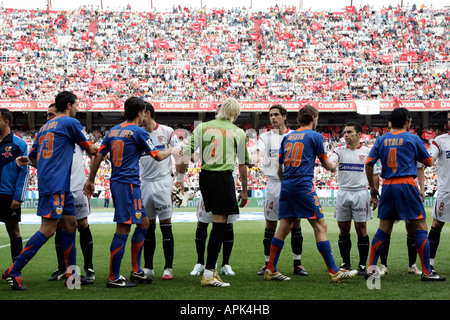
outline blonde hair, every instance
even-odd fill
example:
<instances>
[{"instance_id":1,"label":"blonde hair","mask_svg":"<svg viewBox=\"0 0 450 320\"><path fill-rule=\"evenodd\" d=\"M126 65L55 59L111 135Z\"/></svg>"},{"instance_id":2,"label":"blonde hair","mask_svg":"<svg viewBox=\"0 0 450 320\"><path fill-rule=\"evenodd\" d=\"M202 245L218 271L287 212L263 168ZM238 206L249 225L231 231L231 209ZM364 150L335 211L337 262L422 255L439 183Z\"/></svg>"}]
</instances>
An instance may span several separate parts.
<instances>
[{"instance_id":1,"label":"blonde hair","mask_svg":"<svg viewBox=\"0 0 450 320\"><path fill-rule=\"evenodd\" d=\"M234 98L227 98L222 104L218 114L216 118L229 120L230 122L234 122L236 117L240 114L241 110L241 106L238 101Z\"/></svg>"}]
</instances>

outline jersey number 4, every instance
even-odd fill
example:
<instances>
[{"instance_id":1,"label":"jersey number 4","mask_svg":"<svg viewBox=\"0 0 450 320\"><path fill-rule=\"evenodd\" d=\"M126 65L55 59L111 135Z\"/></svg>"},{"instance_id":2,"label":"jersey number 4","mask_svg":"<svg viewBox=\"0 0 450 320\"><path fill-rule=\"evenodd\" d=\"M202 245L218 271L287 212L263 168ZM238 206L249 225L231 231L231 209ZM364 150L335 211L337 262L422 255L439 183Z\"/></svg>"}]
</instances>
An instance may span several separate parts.
<instances>
[{"instance_id":1,"label":"jersey number 4","mask_svg":"<svg viewBox=\"0 0 450 320\"><path fill-rule=\"evenodd\" d=\"M392 169L393 173L395 173L397 169L397 148L392 148L389 150L387 166Z\"/></svg>"}]
</instances>

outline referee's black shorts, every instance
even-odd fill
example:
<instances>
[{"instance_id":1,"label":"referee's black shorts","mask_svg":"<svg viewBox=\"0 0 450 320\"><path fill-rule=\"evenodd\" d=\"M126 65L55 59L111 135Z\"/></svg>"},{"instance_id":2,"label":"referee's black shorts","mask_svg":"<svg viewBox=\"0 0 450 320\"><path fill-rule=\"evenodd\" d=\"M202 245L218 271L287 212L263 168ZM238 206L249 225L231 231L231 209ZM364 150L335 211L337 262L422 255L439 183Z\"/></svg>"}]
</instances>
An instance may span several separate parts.
<instances>
[{"instance_id":1,"label":"referee's black shorts","mask_svg":"<svg viewBox=\"0 0 450 320\"><path fill-rule=\"evenodd\" d=\"M3 222L20 222L21 220L21 208L20 208L16 210L12 210L10 207L13 199L13 195L1 194L0 195L0 221Z\"/></svg>"},{"instance_id":2,"label":"referee's black shorts","mask_svg":"<svg viewBox=\"0 0 450 320\"><path fill-rule=\"evenodd\" d=\"M208 212L212 212L212 214L225 215L239 214L239 209L237 201L235 181L232 174L232 171L223 172L217 171L208 171L202 169L199 176L199 184L205 206L205 210Z\"/></svg>"}]
</instances>

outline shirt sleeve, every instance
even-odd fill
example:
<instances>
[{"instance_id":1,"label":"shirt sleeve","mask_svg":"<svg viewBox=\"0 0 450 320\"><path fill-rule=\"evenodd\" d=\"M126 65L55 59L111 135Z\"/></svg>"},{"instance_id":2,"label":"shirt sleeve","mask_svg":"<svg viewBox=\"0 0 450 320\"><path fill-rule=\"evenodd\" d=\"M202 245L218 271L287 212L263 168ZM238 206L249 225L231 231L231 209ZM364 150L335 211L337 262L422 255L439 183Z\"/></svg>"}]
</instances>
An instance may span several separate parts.
<instances>
[{"instance_id":1,"label":"shirt sleeve","mask_svg":"<svg viewBox=\"0 0 450 320\"><path fill-rule=\"evenodd\" d=\"M322 162L328 159L328 155L326 153L324 149L324 140L322 135L320 134L316 134L315 137L314 142L315 140L315 147L316 153L320 160Z\"/></svg>"},{"instance_id":2,"label":"shirt sleeve","mask_svg":"<svg viewBox=\"0 0 450 320\"><path fill-rule=\"evenodd\" d=\"M427 166L431 166L433 163L433 159L426 149L425 145L421 139L417 136L414 136L416 141L417 147L417 156L416 154L418 161L419 161Z\"/></svg>"},{"instance_id":3,"label":"shirt sleeve","mask_svg":"<svg viewBox=\"0 0 450 320\"><path fill-rule=\"evenodd\" d=\"M142 149L144 153L148 154L149 155L154 158L159 152L159 151L155 146L152 141L148 133L143 129L135 132L138 134L135 134L136 140L138 147Z\"/></svg>"},{"instance_id":4,"label":"shirt sleeve","mask_svg":"<svg viewBox=\"0 0 450 320\"><path fill-rule=\"evenodd\" d=\"M23 202L25 198L26 192L28 186L29 176L29 166L27 165L25 166L18 166L18 176L16 182L15 192L13 196L13 200L17 200L18 201ZM20 144L21 156L27 156L28 154L28 150L26 142L24 142Z\"/></svg>"},{"instance_id":5,"label":"shirt sleeve","mask_svg":"<svg viewBox=\"0 0 450 320\"><path fill-rule=\"evenodd\" d=\"M365 164L373 167L377 162L379 158L378 147L378 141L380 141L381 140L377 139L374 145L370 151Z\"/></svg>"}]
</instances>

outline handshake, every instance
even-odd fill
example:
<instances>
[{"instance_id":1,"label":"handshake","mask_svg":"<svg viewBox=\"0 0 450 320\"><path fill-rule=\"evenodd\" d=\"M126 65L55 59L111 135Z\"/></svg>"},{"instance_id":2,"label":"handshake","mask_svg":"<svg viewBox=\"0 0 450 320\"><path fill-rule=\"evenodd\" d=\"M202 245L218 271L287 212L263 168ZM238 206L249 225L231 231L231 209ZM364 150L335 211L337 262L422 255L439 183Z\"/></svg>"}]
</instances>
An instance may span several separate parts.
<instances>
[{"instance_id":1,"label":"handshake","mask_svg":"<svg viewBox=\"0 0 450 320\"><path fill-rule=\"evenodd\" d=\"M194 197L194 193L191 189L186 193L183 191L181 186L173 186L173 201L175 202L175 206L179 208L181 206L186 207L188 201L193 199Z\"/></svg>"}]
</instances>

